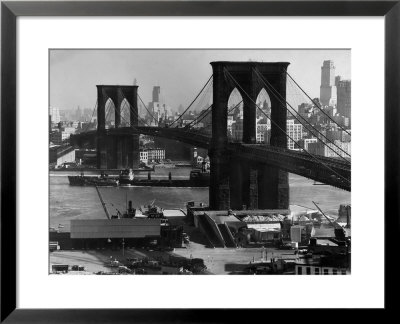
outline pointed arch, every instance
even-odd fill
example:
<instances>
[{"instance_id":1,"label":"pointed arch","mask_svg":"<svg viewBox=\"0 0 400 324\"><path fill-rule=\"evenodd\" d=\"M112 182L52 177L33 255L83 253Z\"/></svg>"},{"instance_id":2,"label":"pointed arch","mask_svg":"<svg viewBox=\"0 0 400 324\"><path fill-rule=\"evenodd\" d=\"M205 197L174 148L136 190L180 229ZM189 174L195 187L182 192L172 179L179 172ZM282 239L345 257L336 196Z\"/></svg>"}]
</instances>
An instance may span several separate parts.
<instances>
[{"instance_id":1,"label":"pointed arch","mask_svg":"<svg viewBox=\"0 0 400 324\"><path fill-rule=\"evenodd\" d=\"M231 92L228 99L227 108L227 135L229 140L236 142L241 142L243 135L243 98L240 93L236 86Z\"/></svg>"},{"instance_id":2,"label":"pointed arch","mask_svg":"<svg viewBox=\"0 0 400 324\"><path fill-rule=\"evenodd\" d=\"M262 143L269 144L270 140L271 126L271 119L270 121L271 113L271 100L269 95L265 88L262 88L259 93L256 100L257 105L260 109L257 108L256 117L256 143Z\"/></svg>"},{"instance_id":3,"label":"pointed arch","mask_svg":"<svg viewBox=\"0 0 400 324\"><path fill-rule=\"evenodd\" d=\"M106 129L109 128L111 128L115 126L115 105L113 100L109 97L108 97L105 103L105 115Z\"/></svg>"},{"instance_id":4,"label":"pointed arch","mask_svg":"<svg viewBox=\"0 0 400 324\"><path fill-rule=\"evenodd\" d=\"M264 111L266 112L268 111L270 115L271 107L271 100L269 95L265 88L262 88L259 93L256 100L257 105Z\"/></svg>"},{"instance_id":5,"label":"pointed arch","mask_svg":"<svg viewBox=\"0 0 400 324\"><path fill-rule=\"evenodd\" d=\"M125 98L123 98L120 105L121 119L121 126L126 127L130 127L130 120L131 108L129 103L127 99Z\"/></svg>"}]
</instances>

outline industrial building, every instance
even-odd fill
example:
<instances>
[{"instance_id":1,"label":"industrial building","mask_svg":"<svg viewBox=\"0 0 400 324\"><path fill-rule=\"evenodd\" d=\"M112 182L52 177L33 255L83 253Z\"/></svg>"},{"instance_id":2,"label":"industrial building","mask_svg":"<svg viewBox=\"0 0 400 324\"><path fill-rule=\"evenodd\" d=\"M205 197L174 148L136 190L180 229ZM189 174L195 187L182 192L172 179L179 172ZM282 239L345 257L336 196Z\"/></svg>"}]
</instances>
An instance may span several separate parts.
<instances>
[{"instance_id":1,"label":"industrial building","mask_svg":"<svg viewBox=\"0 0 400 324\"><path fill-rule=\"evenodd\" d=\"M274 243L280 241L282 237L282 226L281 224L289 213L289 210L248 210L210 211L206 205L196 205L191 201L187 206L187 214L188 222L199 228L207 239L210 245L216 247L231 247L244 246L261 243Z\"/></svg>"},{"instance_id":2,"label":"industrial building","mask_svg":"<svg viewBox=\"0 0 400 324\"><path fill-rule=\"evenodd\" d=\"M75 155L75 151L74 147L70 146L51 146L49 150L49 161L50 165L54 165L56 166L61 165L65 163L71 162L75 162L76 157Z\"/></svg>"},{"instance_id":3,"label":"industrial building","mask_svg":"<svg viewBox=\"0 0 400 324\"><path fill-rule=\"evenodd\" d=\"M312 257L307 257L298 259L295 265L295 275L346 275L350 274L351 268L351 261L350 242L338 241L334 239L323 239L311 238L308 250Z\"/></svg>"},{"instance_id":4,"label":"industrial building","mask_svg":"<svg viewBox=\"0 0 400 324\"><path fill-rule=\"evenodd\" d=\"M177 247L182 246L182 236L183 230L182 226L170 225L164 219L156 218L117 218L115 219L83 219L71 220L70 227L70 232L50 232L50 241L58 244L60 250L81 249L95 249L108 248L117 249L141 246L155 245Z\"/></svg>"}]
</instances>

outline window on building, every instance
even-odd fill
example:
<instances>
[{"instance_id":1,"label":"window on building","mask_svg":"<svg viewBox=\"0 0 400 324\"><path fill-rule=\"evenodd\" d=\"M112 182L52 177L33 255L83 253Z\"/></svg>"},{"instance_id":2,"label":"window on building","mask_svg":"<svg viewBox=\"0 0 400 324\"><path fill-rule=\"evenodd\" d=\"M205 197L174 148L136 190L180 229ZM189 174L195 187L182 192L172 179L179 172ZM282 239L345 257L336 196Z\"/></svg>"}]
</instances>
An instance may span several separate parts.
<instances>
[{"instance_id":1,"label":"window on building","mask_svg":"<svg viewBox=\"0 0 400 324\"><path fill-rule=\"evenodd\" d=\"M344 275L346 275L346 270L341 270L341 274Z\"/></svg>"},{"instance_id":2,"label":"window on building","mask_svg":"<svg viewBox=\"0 0 400 324\"><path fill-rule=\"evenodd\" d=\"M319 268L315 268L314 273L315 275L319 275L320 273L320 269Z\"/></svg>"},{"instance_id":3,"label":"window on building","mask_svg":"<svg viewBox=\"0 0 400 324\"><path fill-rule=\"evenodd\" d=\"M300 265L297 270L298 275L302 275L302 268Z\"/></svg>"},{"instance_id":4,"label":"window on building","mask_svg":"<svg viewBox=\"0 0 400 324\"><path fill-rule=\"evenodd\" d=\"M337 275L337 269L333 269L333 275Z\"/></svg>"},{"instance_id":5,"label":"window on building","mask_svg":"<svg viewBox=\"0 0 400 324\"><path fill-rule=\"evenodd\" d=\"M306 267L306 273L307 275L311 275L311 268L310 267Z\"/></svg>"},{"instance_id":6,"label":"window on building","mask_svg":"<svg viewBox=\"0 0 400 324\"><path fill-rule=\"evenodd\" d=\"M324 269L323 271L324 275L328 275L329 273L329 269Z\"/></svg>"}]
</instances>

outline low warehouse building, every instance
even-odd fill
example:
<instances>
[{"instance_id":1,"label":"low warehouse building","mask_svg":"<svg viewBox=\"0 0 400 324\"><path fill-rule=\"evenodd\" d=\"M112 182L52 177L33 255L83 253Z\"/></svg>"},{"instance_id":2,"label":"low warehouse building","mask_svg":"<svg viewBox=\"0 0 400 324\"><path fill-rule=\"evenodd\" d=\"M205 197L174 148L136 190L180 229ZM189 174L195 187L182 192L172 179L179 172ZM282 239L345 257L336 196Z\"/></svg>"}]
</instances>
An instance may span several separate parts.
<instances>
[{"instance_id":1,"label":"low warehouse building","mask_svg":"<svg viewBox=\"0 0 400 324\"><path fill-rule=\"evenodd\" d=\"M132 219L124 218L122 219L91 219L71 220L70 236L73 248L78 249L109 248L121 248L122 246L129 247L147 245L151 242L158 242L161 238L161 219Z\"/></svg>"},{"instance_id":2,"label":"low warehouse building","mask_svg":"<svg viewBox=\"0 0 400 324\"><path fill-rule=\"evenodd\" d=\"M50 241L56 243L60 250L83 249L117 249L133 247L153 246L158 245L166 247L181 247L183 238L183 227L179 225L172 225L165 223L165 219L147 218L124 218L120 219L79 219L70 221L70 232L49 231Z\"/></svg>"},{"instance_id":3,"label":"low warehouse building","mask_svg":"<svg viewBox=\"0 0 400 324\"><path fill-rule=\"evenodd\" d=\"M160 229L161 219L147 219L124 218L122 219L95 219L75 220L71 220L71 239L108 238L135 238L156 237L160 236Z\"/></svg>"}]
</instances>

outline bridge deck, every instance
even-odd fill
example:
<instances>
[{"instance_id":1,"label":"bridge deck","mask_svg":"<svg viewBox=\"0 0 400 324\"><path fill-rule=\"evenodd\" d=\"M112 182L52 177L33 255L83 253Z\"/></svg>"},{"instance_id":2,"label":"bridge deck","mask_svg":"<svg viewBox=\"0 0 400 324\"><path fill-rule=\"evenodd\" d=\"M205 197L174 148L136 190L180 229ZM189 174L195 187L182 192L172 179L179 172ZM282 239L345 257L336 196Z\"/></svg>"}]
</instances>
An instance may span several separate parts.
<instances>
[{"instance_id":1,"label":"bridge deck","mask_svg":"<svg viewBox=\"0 0 400 324\"><path fill-rule=\"evenodd\" d=\"M239 157L260 163L264 163L281 169L288 172L296 174L346 190L351 192L351 163L338 159L319 156L315 156L302 152L261 144L228 143L228 151ZM107 135L118 136L140 134L158 137L162 137L180 141L194 146L209 149L211 141L211 136L183 128L167 128L138 126L134 128L127 127L108 129L103 132ZM98 135L98 131L92 131L76 135L71 138L72 144L78 144Z\"/></svg>"}]
</instances>

